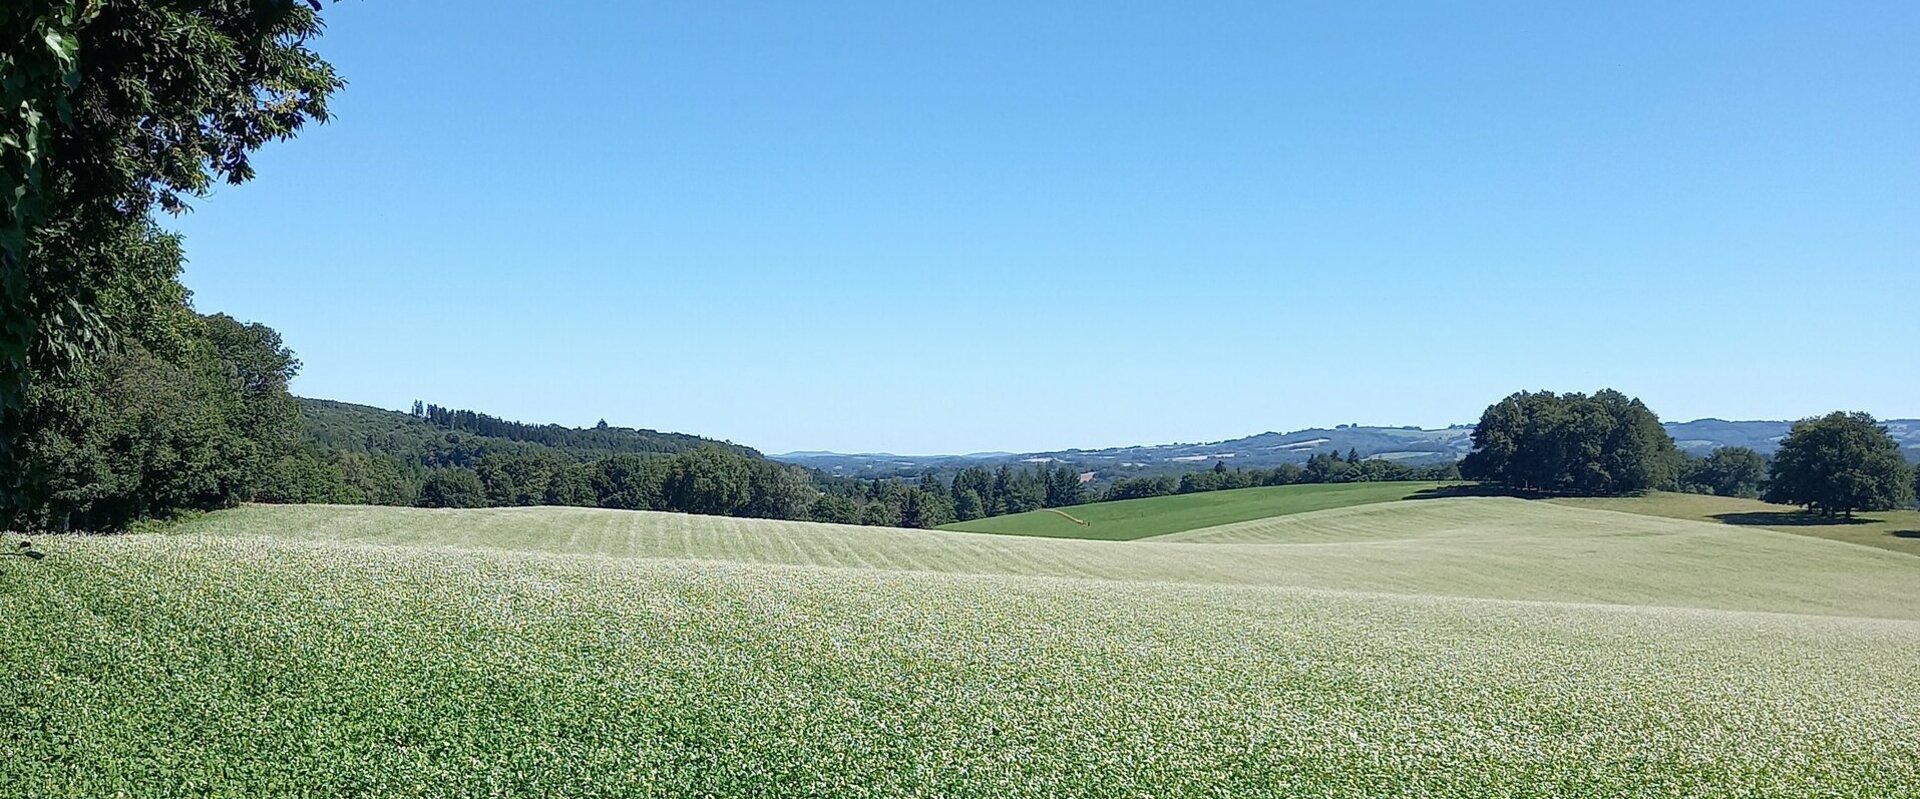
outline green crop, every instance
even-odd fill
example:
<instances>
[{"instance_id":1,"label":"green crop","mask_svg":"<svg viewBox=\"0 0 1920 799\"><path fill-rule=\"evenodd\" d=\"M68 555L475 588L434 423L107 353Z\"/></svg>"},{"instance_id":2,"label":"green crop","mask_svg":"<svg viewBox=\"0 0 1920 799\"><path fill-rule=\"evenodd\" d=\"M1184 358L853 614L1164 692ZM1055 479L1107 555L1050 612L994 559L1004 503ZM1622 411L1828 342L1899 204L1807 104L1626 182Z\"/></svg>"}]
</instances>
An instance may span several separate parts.
<instances>
[{"instance_id":1,"label":"green crop","mask_svg":"<svg viewBox=\"0 0 1920 799\"><path fill-rule=\"evenodd\" d=\"M0 559L0 796L1272 796L1437 797L1920 796L1920 618L1920 558L1787 534L1506 500L1429 500L1295 515L1260 530L1217 529L1192 541L1077 541L566 509L466 511L260 506L212 515L164 534L40 539L45 560Z\"/></svg>"},{"instance_id":2,"label":"green crop","mask_svg":"<svg viewBox=\"0 0 1920 799\"><path fill-rule=\"evenodd\" d=\"M1222 524L1355 505L1403 500L1446 484L1430 482L1359 482L1351 483L1290 485L1201 492L1088 504L1059 509L1086 524L1078 524L1052 509L985 518L943 526L946 530L1102 540L1131 540Z\"/></svg>"}]
</instances>

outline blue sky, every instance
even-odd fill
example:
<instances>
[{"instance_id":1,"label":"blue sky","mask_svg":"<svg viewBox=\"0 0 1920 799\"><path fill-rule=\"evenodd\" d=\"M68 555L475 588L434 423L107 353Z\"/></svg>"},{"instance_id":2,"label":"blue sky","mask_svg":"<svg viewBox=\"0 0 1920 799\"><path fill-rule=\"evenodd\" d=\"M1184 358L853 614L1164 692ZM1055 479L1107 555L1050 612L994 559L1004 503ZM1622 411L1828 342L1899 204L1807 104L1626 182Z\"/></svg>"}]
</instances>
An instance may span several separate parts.
<instances>
[{"instance_id":1,"label":"blue sky","mask_svg":"<svg viewBox=\"0 0 1920 799\"><path fill-rule=\"evenodd\" d=\"M328 4L329 34L317 45L349 81L330 123L262 153L255 183L221 189L182 219L197 307L273 324L306 363L295 393L403 409L417 398L537 422L618 424L699 433L763 448L931 453L1208 440L1338 423L1439 425L1472 420L1486 404L1519 388L1623 389L1668 418L1792 418L1840 408L1919 417L1920 5L1827 3L1111 4L438 3L373 0Z\"/></svg>"}]
</instances>

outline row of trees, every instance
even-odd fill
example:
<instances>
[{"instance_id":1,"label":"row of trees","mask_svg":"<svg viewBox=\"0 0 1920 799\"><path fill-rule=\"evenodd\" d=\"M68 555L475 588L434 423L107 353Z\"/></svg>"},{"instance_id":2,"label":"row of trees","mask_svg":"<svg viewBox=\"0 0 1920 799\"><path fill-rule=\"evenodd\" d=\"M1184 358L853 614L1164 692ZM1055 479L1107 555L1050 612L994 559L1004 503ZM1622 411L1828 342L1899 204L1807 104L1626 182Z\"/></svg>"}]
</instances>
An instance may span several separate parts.
<instances>
[{"instance_id":1,"label":"row of trees","mask_svg":"<svg viewBox=\"0 0 1920 799\"><path fill-rule=\"evenodd\" d=\"M510 506L563 505L785 519L806 519L817 494L804 470L743 456L713 446L670 455L620 454L585 463L572 463L548 454L486 456L474 468L448 467L427 469L414 504L426 507L464 508Z\"/></svg>"},{"instance_id":2,"label":"row of trees","mask_svg":"<svg viewBox=\"0 0 1920 799\"><path fill-rule=\"evenodd\" d=\"M1115 500L1265 486L1324 483L1455 480L1461 477L1457 466L1451 463L1416 467L1380 458L1364 459L1351 449L1344 458L1337 452L1313 454L1305 465L1285 464L1269 469L1230 469L1221 461L1217 461L1211 470L1186 473L1176 478L1168 476L1115 479L1103 496L1104 500Z\"/></svg>"},{"instance_id":3,"label":"row of trees","mask_svg":"<svg viewBox=\"0 0 1920 799\"><path fill-rule=\"evenodd\" d=\"M705 439L692 435L610 426L603 420L591 428L573 428L555 424L530 424L502 418L476 411L451 408L415 401L411 415L441 429L467 432L484 437L531 443L575 451L587 451L604 454L623 453L674 453L715 446L749 457L758 457L759 453L747 447Z\"/></svg>"},{"instance_id":4,"label":"row of trees","mask_svg":"<svg viewBox=\"0 0 1920 799\"><path fill-rule=\"evenodd\" d=\"M1895 508L1912 502L1917 489L1915 472L1902 456L1897 442L1869 414L1837 412L1795 424L1771 462L1749 447L1720 448L1702 459L1682 455L1655 415L1640 401L1610 389L1588 394L1520 391L1487 408L1473 434L1474 449L1460 464L1462 476L1519 491L1588 495L1619 495L1659 489L1764 498L1771 502L1799 505L1828 516Z\"/></svg>"},{"instance_id":5,"label":"row of trees","mask_svg":"<svg viewBox=\"0 0 1920 799\"><path fill-rule=\"evenodd\" d=\"M1716 449L1703 458L1677 453L1678 465L1672 472L1672 480L1656 487L1662 490L1745 498L1759 498L1767 485L1769 466L1767 458L1752 448L1735 446Z\"/></svg>"}]
</instances>

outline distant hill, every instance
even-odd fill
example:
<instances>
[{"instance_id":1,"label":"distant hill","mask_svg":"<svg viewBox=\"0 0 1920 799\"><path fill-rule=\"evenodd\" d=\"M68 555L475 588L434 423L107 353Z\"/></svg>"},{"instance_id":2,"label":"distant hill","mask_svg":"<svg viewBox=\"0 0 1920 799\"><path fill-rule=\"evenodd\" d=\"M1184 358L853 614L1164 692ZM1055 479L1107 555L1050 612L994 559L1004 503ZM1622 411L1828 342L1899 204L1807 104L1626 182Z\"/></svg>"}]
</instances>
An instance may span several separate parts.
<instances>
[{"instance_id":1,"label":"distant hill","mask_svg":"<svg viewBox=\"0 0 1920 799\"><path fill-rule=\"evenodd\" d=\"M298 398L306 429L321 449L386 455L427 465L469 465L473 459L488 452L553 453L569 460L588 461L614 454L669 454L714 445L755 459L763 456L753 448L692 435L621 427L570 428L558 425L526 425L477 414L452 415L450 425L400 411L322 399Z\"/></svg>"},{"instance_id":2,"label":"distant hill","mask_svg":"<svg viewBox=\"0 0 1920 799\"><path fill-rule=\"evenodd\" d=\"M1667 423L1666 428L1681 449L1691 454L1702 455L1715 449L1730 446L1745 446L1771 456L1792 427L1792 421L1731 421L1709 418L1681 423ZM1920 455L1920 420L1898 419L1881 421L1913 461Z\"/></svg>"},{"instance_id":3,"label":"distant hill","mask_svg":"<svg viewBox=\"0 0 1920 799\"><path fill-rule=\"evenodd\" d=\"M1303 463L1318 452L1356 453L1365 458L1386 458L1414 465L1441 463L1462 458L1471 448L1472 425L1456 425L1444 428L1353 426L1309 429L1284 433L1268 432L1237 439L1202 443L1182 443L1024 453L984 453L972 455L903 456L887 454L792 453L770 456L774 459L841 475L869 477L916 473L928 469L981 465L1056 462L1111 476L1184 472L1219 461L1236 467L1267 468L1286 463ZM1688 422L1667 422L1666 427L1683 451L1698 455L1726 446L1745 446L1770 455L1793 424L1787 421L1734 421L1704 419ZM1883 421L1912 461L1920 461L1920 420L1904 419Z\"/></svg>"}]
</instances>

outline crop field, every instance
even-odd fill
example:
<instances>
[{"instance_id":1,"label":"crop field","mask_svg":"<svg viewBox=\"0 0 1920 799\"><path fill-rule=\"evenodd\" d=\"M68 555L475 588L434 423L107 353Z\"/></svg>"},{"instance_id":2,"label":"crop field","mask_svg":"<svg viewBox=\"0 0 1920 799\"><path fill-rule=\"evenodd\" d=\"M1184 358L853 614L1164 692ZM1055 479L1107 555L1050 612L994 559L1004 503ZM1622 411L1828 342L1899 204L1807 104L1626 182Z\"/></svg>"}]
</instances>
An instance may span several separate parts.
<instances>
[{"instance_id":1,"label":"crop field","mask_svg":"<svg viewBox=\"0 0 1920 799\"><path fill-rule=\"evenodd\" d=\"M1920 796L1920 557L1761 529L1500 499L1438 499L1329 509L1124 543L568 509L463 511L255 506L205 517L156 534L38 539L46 559L0 558L0 796L1182 796L1429 797Z\"/></svg>"},{"instance_id":2,"label":"crop field","mask_svg":"<svg viewBox=\"0 0 1920 799\"><path fill-rule=\"evenodd\" d=\"M1920 510L1860 511L1854 519L1828 519L1800 512L1797 508L1767 503L1756 500L1680 493L1655 493L1634 497L1578 498L1555 499L1551 502L1572 506L1713 522L1789 532L1920 555Z\"/></svg>"},{"instance_id":3,"label":"crop field","mask_svg":"<svg viewBox=\"0 0 1920 799\"><path fill-rule=\"evenodd\" d=\"M1353 505L1401 500L1446 484L1430 482L1367 482L1336 484L1312 484L1248 488L1107 502L1063 508L1064 512L1088 524L1083 526L1049 509L974 520L943 526L947 530L1115 541L1136 539L1222 524Z\"/></svg>"}]
</instances>

